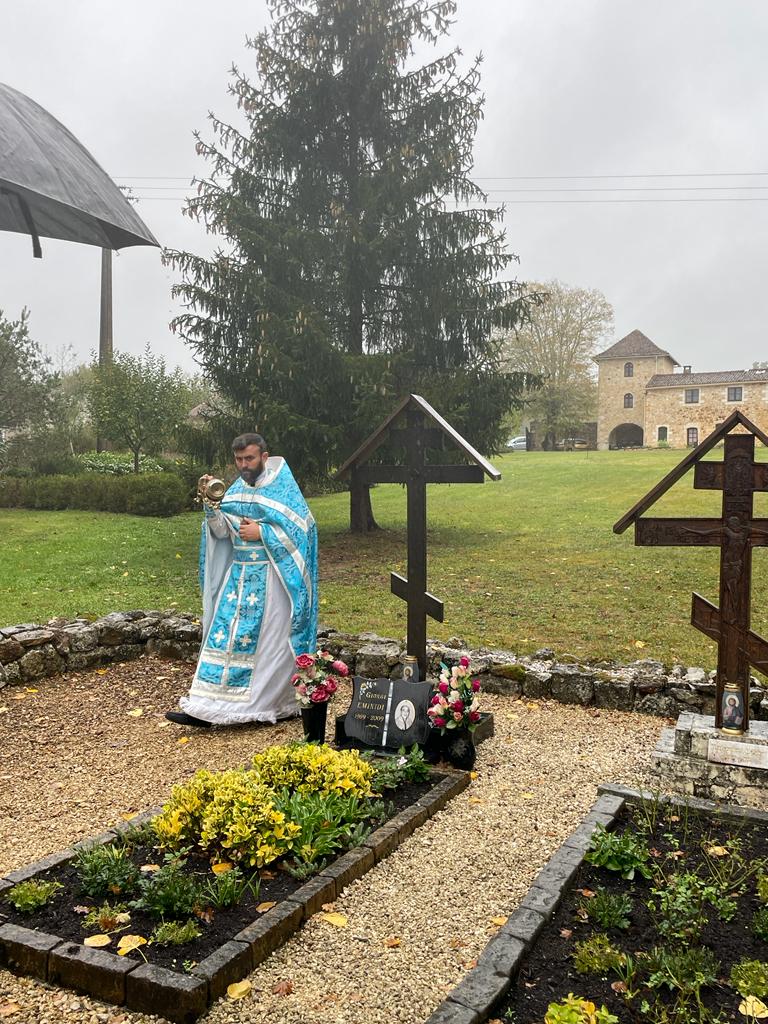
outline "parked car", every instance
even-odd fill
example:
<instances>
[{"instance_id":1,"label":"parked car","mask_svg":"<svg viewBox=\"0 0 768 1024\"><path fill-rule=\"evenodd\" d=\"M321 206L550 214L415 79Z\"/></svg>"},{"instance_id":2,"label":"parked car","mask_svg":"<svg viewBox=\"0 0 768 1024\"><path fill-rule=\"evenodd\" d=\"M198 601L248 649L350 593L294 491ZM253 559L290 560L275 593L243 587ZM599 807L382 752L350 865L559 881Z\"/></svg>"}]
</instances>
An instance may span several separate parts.
<instances>
[{"instance_id":1,"label":"parked car","mask_svg":"<svg viewBox=\"0 0 768 1024\"><path fill-rule=\"evenodd\" d=\"M512 451L527 451L527 440L525 435L521 435L509 439L506 445L507 450Z\"/></svg>"},{"instance_id":2,"label":"parked car","mask_svg":"<svg viewBox=\"0 0 768 1024\"><path fill-rule=\"evenodd\" d=\"M589 445L587 441L581 438L569 437L558 441L555 446L557 450L571 451L588 449Z\"/></svg>"}]
</instances>

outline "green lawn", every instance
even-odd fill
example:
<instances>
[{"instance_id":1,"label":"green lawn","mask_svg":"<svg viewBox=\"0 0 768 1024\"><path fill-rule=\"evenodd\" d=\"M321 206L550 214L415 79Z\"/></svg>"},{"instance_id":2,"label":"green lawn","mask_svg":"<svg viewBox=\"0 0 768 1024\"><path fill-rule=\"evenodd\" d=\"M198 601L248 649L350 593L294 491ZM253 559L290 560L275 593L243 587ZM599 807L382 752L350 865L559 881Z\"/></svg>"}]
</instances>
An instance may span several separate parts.
<instances>
[{"instance_id":1,"label":"green lawn","mask_svg":"<svg viewBox=\"0 0 768 1024\"><path fill-rule=\"evenodd\" d=\"M692 589L717 602L718 551L714 549L634 548L631 530L616 537L611 525L683 456L679 451L638 451L628 452L515 453L495 459L503 477L497 484L432 486L429 491L429 588L446 603L446 623L430 623L430 635L529 652L543 645L582 657L612 657L624 660L646 656L713 666L715 646L688 624ZM55 615L94 614L137 607L170 607L197 612L196 561L199 516L193 513L167 520L75 512L52 513L0 510L3 543L0 549L0 624L44 620ZM321 621L341 629L403 635L405 627L404 604L389 594L389 570L405 571L405 492L398 485L383 485L374 490L374 509L383 530L367 539L353 538L346 532L348 495L330 495L310 501L320 528L321 572ZM690 473L653 510L662 515L719 514L720 492L694 491ZM768 633L764 552L756 550L753 577L754 628ZM766 515L763 495L756 498L756 514Z\"/></svg>"}]
</instances>

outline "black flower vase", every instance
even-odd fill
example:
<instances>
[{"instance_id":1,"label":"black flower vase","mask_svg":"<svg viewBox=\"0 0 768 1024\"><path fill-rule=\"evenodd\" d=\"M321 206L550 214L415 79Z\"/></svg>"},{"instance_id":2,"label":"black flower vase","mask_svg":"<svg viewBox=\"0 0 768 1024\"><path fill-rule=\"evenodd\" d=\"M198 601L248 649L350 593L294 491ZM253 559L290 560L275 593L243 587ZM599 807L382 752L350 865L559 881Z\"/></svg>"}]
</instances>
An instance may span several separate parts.
<instances>
[{"instance_id":1,"label":"black flower vase","mask_svg":"<svg viewBox=\"0 0 768 1024\"><path fill-rule=\"evenodd\" d=\"M445 736L445 752L450 763L457 768L468 771L474 767L476 760L476 750L473 735L466 726L452 730L447 730Z\"/></svg>"},{"instance_id":2,"label":"black flower vase","mask_svg":"<svg viewBox=\"0 0 768 1024\"><path fill-rule=\"evenodd\" d=\"M325 739L327 712L328 702L313 703L308 707L301 707L301 713L305 742L324 743Z\"/></svg>"}]
</instances>

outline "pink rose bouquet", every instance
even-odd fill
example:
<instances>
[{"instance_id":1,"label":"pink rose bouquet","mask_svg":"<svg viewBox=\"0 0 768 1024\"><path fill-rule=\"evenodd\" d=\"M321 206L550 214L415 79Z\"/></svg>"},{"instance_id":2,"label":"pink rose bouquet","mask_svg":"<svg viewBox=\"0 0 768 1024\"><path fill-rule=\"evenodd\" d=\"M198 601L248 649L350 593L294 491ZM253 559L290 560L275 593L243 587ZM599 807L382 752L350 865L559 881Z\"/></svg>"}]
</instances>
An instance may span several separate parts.
<instances>
[{"instance_id":1,"label":"pink rose bouquet","mask_svg":"<svg viewBox=\"0 0 768 1024\"><path fill-rule=\"evenodd\" d=\"M328 702L337 690L340 679L349 674L349 667L342 661L334 658L329 652L321 650L313 654L304 653L297 656L295 663L296 670L290 679L295 689L296 698L302 707L309 707L315 704Z\"/></svg>"},{"instance_id":2,"label":"pink rose bouquet","mask_svg":"<svg viewBox=\"0 0 768 1024\"><path fill-rule=\"evenodd\" d=\"M447 730L467 727L470 732L474 731L480 719L478 693L480 689L479 681L470 677L468 658L462 657L457 665L450 669L442 663L438 685L427 712L432 727L440 729L443 734Z\"/></svg>"}]
</instances>

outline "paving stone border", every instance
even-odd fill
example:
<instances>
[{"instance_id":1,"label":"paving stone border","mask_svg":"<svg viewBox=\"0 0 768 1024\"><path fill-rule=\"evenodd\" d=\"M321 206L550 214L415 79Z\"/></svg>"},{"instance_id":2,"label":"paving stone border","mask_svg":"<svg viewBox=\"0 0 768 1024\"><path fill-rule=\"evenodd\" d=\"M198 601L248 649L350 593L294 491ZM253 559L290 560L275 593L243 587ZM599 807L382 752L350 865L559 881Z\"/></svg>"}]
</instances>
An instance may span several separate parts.
<instances>
[{"instance_id":1,"label":"paving stone border","mask_svg":"<svg viewBox=\"0 0 768 1024\"><path fill-rule=\"evenodd\" d=\"M234 936L184 975L155 965L143 963L53 935L10 924L0 925L0 967L89 994L106 1002L164 1017L179 1024L190 1024L206 1011L212 1002L224 995L229 984L243 979L326 904L334 901L348 884L363 875L402 843L416 828L445 807L450 800L470 784L470 773L451 772L415 803L373 832L358 848L348 851L293 893ZM84 844L113 842L120 832L149 820L161 811L158 806L91 839L0 877L0 894L18 882L37 876L74 856L76 848Z\"/></svg>"},{"instance_id":2,"label":"paving stone border","mask_svg":"<svg viewBox=\"0 0 768 1024\"><path fill-rule=\"evenodd\" d=\"M714 671L644 659L625 664L605 661L591 665L567 654L557 655L546 647L529 656L494 648L470 648L458 637L444 643L433 641L427 646L431 672L436 675L441 659L469 656L471 669L486 692L672 717L684 712L714 714L715 692ZM57 618L43 624L28 623L0 628L0 686L29 683L47 676L99 667L109 663L134 659L145 653L194 662L197 658L202 637L199 618L173 609L114 612L95 620ZM353 674L371 678L401 678L406 647L403 641L368 632L352 634L321 626L317 641L348 664ZM752 718L768 720L768 692L753 676L751 695Z\"/></svg>"},{"instance_id":3,"label":"paving stone border","mask_svg":"<svg viewBox=\"0 0 768 1024\"><path fill-rule=\"evenodd\" d=\"M650 800L715 814L732 821L768 823L768 812L751 808L720 804L713 801L641 791L614 784L598 786L599 796L581 823L566 839L534 879L524 899L480 954L476 967L469 971L424 1024L482 1024L492 1016L494 1009L506 996L512 987L524 957L533 946L544 926L564 897L588 850L592 834L599 823L611 830L625 804Z\"/></svg>"}]
</instances>

